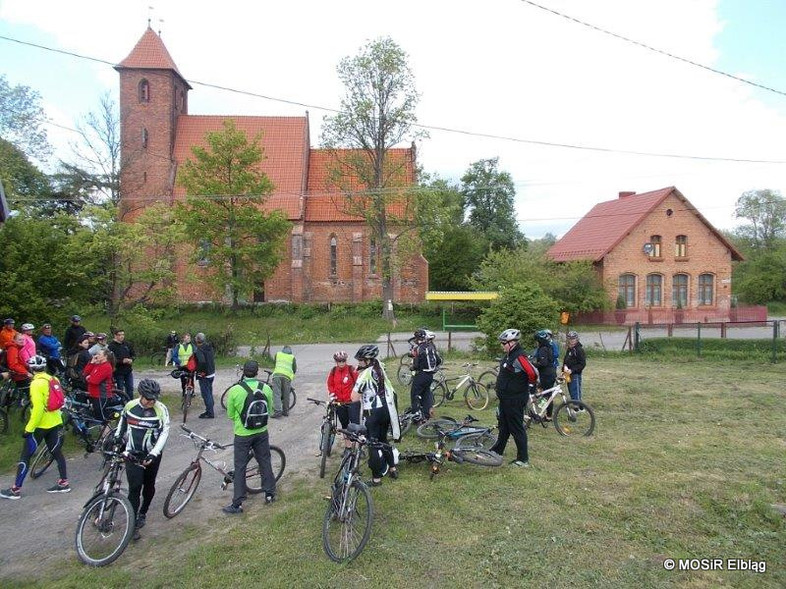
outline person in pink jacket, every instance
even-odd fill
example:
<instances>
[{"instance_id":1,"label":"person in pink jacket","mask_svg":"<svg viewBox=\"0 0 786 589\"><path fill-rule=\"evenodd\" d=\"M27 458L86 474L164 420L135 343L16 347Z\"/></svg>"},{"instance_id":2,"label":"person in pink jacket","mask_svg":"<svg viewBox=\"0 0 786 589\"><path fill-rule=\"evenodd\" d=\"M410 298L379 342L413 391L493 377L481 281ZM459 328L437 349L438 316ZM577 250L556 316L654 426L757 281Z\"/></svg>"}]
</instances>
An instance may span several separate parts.
<instances>
[{"instance_id":1,"label":"person in pink jacket","mask_svg":"<svg viewBox=\"0 0 786 589\"><path fill-rule=\"evenodd\" d=\"M20 358L23 362L27 363L29 359L36 355L36 346L35 341L32 335L34 329L34 325L30 323L26 323L21 326L21 331L24 338L24 343L22 348L20 351Z\"/></svg>"}]
</instances>

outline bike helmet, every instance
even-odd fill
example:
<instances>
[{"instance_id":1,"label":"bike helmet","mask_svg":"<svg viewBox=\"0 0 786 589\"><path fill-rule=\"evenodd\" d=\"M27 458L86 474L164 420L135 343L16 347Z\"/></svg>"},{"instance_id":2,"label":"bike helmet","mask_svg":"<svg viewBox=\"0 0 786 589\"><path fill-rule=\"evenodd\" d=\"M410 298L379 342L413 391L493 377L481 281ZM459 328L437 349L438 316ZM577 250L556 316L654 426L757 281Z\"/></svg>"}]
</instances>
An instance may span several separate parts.
<instances>
[{"instance_id":1,"label":"bike helmet","mask_svg":"<svg viewBox=\"0 0 786 589\"><path fill-rule=\"evenodd\" d=\"M155 380L149 379L142 379L138 385L138 391L141 397L150 400L158 400L161 393L160 385Z\"/></svg>"},{"instance_id":2,"label":"bike helmet","mask_svg":"<svg viewBox=\"0 0 786 589\"><path fill-rule=\"evenodd\" d=\"M25 323L21 326L21 330L24 331L28 330L32 330L34 329L34 325L30 323Z\"/></svg>"},{"instance_id":3,"label":"bike helmet","mask_svg":"<svg viewBox=\"0 0 786 589\"><path fill-rule=\"evenodd\" d=\"M541 344L550 341L552 337L551 331L547 329L542 329L536 332L534 337L536 341Z\"/></svg>"},{"instance_id":4,"label":"bike helmet","mask_svg":"<svg viewBox=\"0 0 786 589\"><path fill-rule=\"evenodd\" d=\"M105 333L99 333L96 335L96 339L99 340L106 340L107 336Z\"/></svg>"},{"instance_id":5,"label":"bike helmet","mask_svg":"<svg viewBox=\"0 0 786 589\"><path fill-rule=\"evenodd\" d=\"M379 351L378 345L370 344L369 345L365 345L358 349L354 357L358 360L362 359L371 360L377 358Z\"/></svg>"},{"instance_id":6,"label":"bike helmet","mask_svg":"<svg viewBox=\"0 0 786 589\"><path fill-rule=\"evenodd\" d=\"M31 371L35 372L39 372L45 369L47 364L46 358L39 355L35 355L28 359L27 364Z\"/></svg>"},{"instance_id":7,"label":"bike helmet","mask_svg":"<svg viewBox=\"0 0 786 589\"><path fill-rule=\"evenodd\" d=\"M415 331L413 335L418 340L422 340L426 339L427 335L427 333L425 329L421 328Z\"/></svg>"},{"instance_id":8,"label":"bike helmet","mask_svg":"<svg viewBox=\"0 0 786 589\"><path fill-rule=\"evenodd\" d=\"M434 340L436 338L436 334L434 332L427 330L425 331L426 335L426 339L432 341L430 340Z\"/></svg>"},{"instance_id":9,"label":"bike helmet","mask_svg":"<svg viewBox=\"0 0 786 589\"><path fill-rule=\"evenodd\" d=\"M578 339L579 337L577 332L573 330L569 330L566 335L567 339Z\"/></svg>"},{"instance_id":10,"label":"bike helmet","mask_svg":"<svg viewBox=\"0 0 786 589\"><path fill-rule=\"evenodd\" d=\"M71 321L74 322L81 322L81 316L77 315L73 315L71 318Z\"/></svg>"},{"instance_id":11,"label":"bike helmet","mask_svg":"<svg viewBox=\"0 0 786 589\"><path fill-rule=\"evenodd\" d=\"M498 336L498 340L503 343L510 341L519 341L521 336L521 332L516 329L507 329Z\"/></svg>"},{"instance_id":12,"label":"bike helmet","mask_svg":"<svg viewBox=\"0 0 786 589\"><path fill-rule=\"evenodd\" d=\"M348 355L346 351L339 351L333 354L334 361L339 362L346 362L348 358Z\"/></svg>"}]
</instances>

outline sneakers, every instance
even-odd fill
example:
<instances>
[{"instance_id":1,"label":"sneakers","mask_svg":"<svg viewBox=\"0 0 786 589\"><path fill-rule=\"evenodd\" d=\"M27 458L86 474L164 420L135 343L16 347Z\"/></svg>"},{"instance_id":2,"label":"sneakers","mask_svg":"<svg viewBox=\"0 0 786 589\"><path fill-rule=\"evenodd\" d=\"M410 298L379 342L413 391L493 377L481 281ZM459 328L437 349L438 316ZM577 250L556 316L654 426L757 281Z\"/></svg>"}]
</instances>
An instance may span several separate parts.
<instances>
[{"instance_id":1,"label":"sneakers","mask_svg":"<svg viewBox=\"0 0 786 589\"><path fill-rule=\"evenodd\" d=\"M389 469L388 475L391 479L395 480L399 478L399 474L397 469L391 469L390 471Z\"/></svg>"},{"instance_id":2,"label":"sneakers","mask_svg":"<svg viewBox=\"0 0 786 589\"><path fill-rule=\"evenodd\" d=\"M146 514L141 513L137 515L135 528L140 529L144 527L146 523Z\"/></svg>"},{"instance_id":3,"label":"sneakers","mask_svg":"<svg viewBox=\"0 0 786 589\"><path fill-rule=\"evenodd\" d=\"M373 479L370 479L366 484L371 487L378 487L382 485L383 484L381 479L377 480Z\"/></svg>"},{"instance_id":4,"label":"sneakers","mask_svg":"<svg viewBox=\"0 0 786 589\"><path fill-rule=\"evenodd\" d=\"M133 533L132 540L134 541L138 541L140 538L141 540L141 534L139 530L139 528L135 528Z\"/></svg>"},{"instance_id":5,"label":"sneakers","mask_svg":"<svg viewBox=\"0 0 786 589\"><path fill-rule=\"evenodd\" d=\"M59 480L56 484L47 490L48 493L67 493L71 492L71 487L67 481Z\"/></svg>"},{"instance_id":6,"label":"sneakers","mask_svg":"<svg viewBox=\"0 0 786 589\"><path fill-rule=\"evenodd\" d=\"M513 466L520 468L530 468L530 464L528 461L514 460L510 462L510 465Z\"/></svg>"},{"instance_id":7,"label":"sneakers","mask_svg":"<svg viewBox=\"0 0 786 589\"><path fill-rule=\"evenodd\" d=\"M207 412L204 412L197 417L200 419L213 419L214 417L214 415Z\"/></svg>"},{"instance_id":8,"label":"sneakers","mask_svg":"<svg viewBox=\"0 0 786 589\"><path fill-rule=\"evenodd\" d=\"M237 505L231 504L221 509L223 512L227 514L239 514L243 513L243 509L241 505L235 506Z\"/></svg>"},{"instance_id":9,"label":"sneakers","mask_svg":"<svg viewBox=\"0 0 786 589\"><path fill-rule=\"evenodd\" d=\"M265 499L265 504L271 504L275 502L276 498L274 494L266 494Z\"/></svg>"},{"instance_id":10,"label":"sneakers","mask_svg":"<svg viewBox=\"0 0 786 589\"><path fill-rule=\"evenodd\" d=\"M278 419L282 417L283 415L284 414L280 411L274 411L273 415L272 416L273 419Z\"/></svg>"},{"instance_id":11,"label":"sneakers","mask_svg":"<svg viewBox=\"0 0 786 589\"><path fill-rule=\"evenodd\" d=\"M20 489L16 489L12 487L11 488L0 491L0 497L13 500L17 500L21 498L21 493Z\"/></svg>"}]
</instances>

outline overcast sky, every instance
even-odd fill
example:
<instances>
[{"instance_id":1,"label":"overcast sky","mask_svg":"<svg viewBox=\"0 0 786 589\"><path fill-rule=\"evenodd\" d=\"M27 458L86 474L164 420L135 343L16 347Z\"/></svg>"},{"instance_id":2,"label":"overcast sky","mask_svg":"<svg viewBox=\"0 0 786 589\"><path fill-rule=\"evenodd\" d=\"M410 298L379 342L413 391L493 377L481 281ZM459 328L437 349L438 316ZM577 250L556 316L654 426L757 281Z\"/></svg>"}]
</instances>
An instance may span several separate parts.
<instances>
[{"instance_id":1,"label":"overcast sky","mask_svg":"<svg viewBox=\"0 0 786 589\"><path fill-rule=\"evenodd\" d=\"M519 0L398 0L394 2L356 0L264 2L155 0L93 1L0 0L0 36L63 50L116 63L124 59L145 31L149 16L185 78L193 84L188 106L190 114L303 115L307 107L281 103L282 99L310 105L312 146L318 146L323 109L338 107L342 91L335 68L342 57L355 55L367 41L388 34L408 53L421 99L417 113L422 125L517 139L487 138L434 129L419 146L418 161L425 170L456 181L474 160L500 157L500 168L512 174L517 191L517 218L527 237L539 238L548 231L560 236L596 203L615 198L620 191L644 192L674 185L720 230L734 227L734 203L744 190L771 188L786 193L786 95L754 87L615 38ZM786 2L777 0L539 0L535 3L659 49L786 93ZM118 76L110 66L0 39L0 70L12 85L24 84L40 92L50 120L69 128L98 105L100 95L107 90L117 95ZM621 151L784 162L752 163L628 155ZM48 131L60 157L67 158L72 133L52 125ZM265 95L275 100L247 97L194 84L204 82ZM532 141L617 150L608 152L547 146Z\"/></svg>"}]
</instances>

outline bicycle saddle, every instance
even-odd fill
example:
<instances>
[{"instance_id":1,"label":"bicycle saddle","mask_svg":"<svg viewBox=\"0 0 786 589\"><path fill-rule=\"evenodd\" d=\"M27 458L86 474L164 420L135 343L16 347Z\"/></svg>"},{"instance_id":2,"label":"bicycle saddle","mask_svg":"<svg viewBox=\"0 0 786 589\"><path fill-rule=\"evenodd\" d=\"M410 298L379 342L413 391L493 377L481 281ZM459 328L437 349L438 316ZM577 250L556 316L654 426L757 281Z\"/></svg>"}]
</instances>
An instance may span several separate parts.
<instances>
[{"instance_id":1,"label":"bicycle saddle","mask_svg":"<svg viewBox=\"0 0 786 589\"><path fill-rule=\"evenodd\" d=\"M350 423L346 429L350 432L357 435L366 435L367 431L366 427L355 423Z\"/></svg>"}]
</instances>

